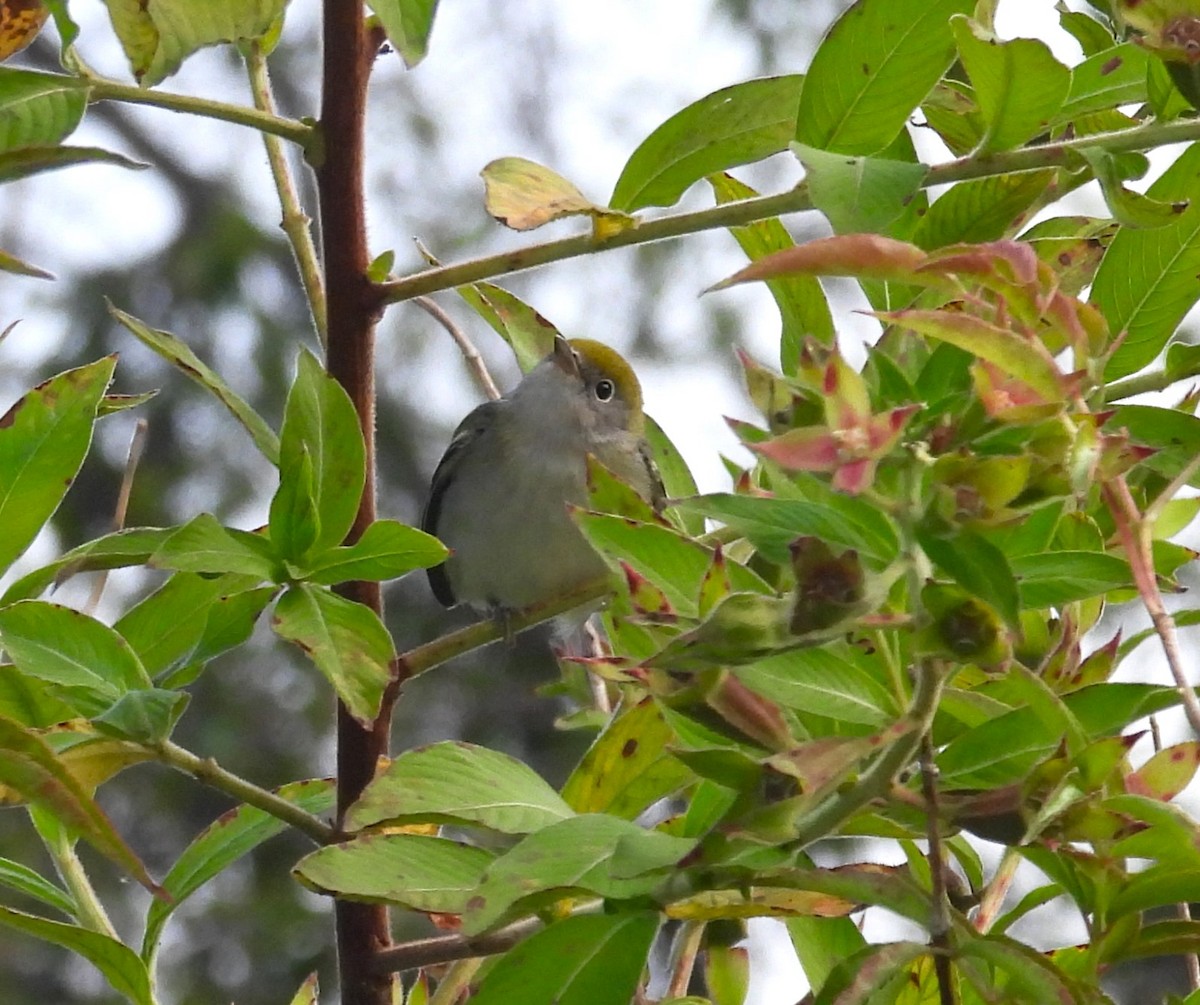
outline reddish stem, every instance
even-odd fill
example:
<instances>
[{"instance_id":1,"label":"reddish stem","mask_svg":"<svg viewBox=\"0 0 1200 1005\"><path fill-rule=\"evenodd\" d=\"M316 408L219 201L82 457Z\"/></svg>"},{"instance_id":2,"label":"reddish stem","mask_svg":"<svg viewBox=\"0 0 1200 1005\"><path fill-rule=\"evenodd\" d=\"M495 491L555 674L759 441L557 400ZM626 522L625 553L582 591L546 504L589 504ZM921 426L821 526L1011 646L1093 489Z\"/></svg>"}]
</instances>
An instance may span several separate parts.
<instances>
[{"instance_id":1,"label":"reddish stem","mask_svg":"<svg viewBox=\"0 0 1200 1005\"><path fill-rule=\"evenodd\" d=\"M378 293L366 274L369 261L366 236L363 179L363 148L367 83L375 49L365 27L362 5L341 0L323 0L324 38L320 160L317 171L328 317L328 370L348 392L357 411L366 445L366 481L360 507L348 540L354 541L375 518L374 407L374 327L382 306ZM384 906L338 901L335 908L342 1005L392 1005L392 978L373 969L374 956L390 944L389 918ZM379 757L387 753L391 706L388 702L370 728L363 728L339 702L337 717L338 822L370 780ZM343 595L381 612L381 594L377 583L353 582L338 588Z\"/></svg>"}]
</instances>

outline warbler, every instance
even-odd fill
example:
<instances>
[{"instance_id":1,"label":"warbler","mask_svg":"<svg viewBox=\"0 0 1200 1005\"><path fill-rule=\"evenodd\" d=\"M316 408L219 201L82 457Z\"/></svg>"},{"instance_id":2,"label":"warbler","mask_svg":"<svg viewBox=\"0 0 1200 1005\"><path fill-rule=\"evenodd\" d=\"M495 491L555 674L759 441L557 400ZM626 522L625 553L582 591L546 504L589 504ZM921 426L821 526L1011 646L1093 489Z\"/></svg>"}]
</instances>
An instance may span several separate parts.
<instances>
[{"instance_id":1,"label":"warbler","mask_svg":"<svg viewBox=\"0 0 1200 1005\"><path fill-rule=\"evenodd\" d=\"M664 501L664 489L644 435L645 422L640 384L628 363L615 350L590 339L568 340L556 334L552 352L535 366L507 396L476 406L460 424L435 471L421 528L441 539L452 551L445 563L427 571L436 598L447 607L462 603L500 615L556 596L602 576L608 568L571 519L567 505L587 502L586 457L590 454L659 509Z\"/></svg>"}]
</instances>

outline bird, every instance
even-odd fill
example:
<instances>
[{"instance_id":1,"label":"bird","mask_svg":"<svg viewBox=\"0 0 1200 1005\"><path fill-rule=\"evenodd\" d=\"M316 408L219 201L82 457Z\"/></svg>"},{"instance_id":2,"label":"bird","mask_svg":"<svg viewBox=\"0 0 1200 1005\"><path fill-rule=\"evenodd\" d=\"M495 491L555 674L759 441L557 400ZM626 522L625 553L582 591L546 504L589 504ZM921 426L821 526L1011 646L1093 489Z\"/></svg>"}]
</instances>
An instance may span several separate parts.
<instances>
[{"instance_id":1,"label":"bird","mask_svg":"<svg viewBox=\"0 0 1200 1005\"><path fill-rule=\"evenodd\" d=\"M608 567L570 517L569 507L587 502L587 455L591 455L660 511L666 499L663 484L644 435L645 423L641 387L632 369L619 353L596 340L555 336L552 350L506 396L479 405L461 421L435 471L420 526L451 549L447 560L427 572L434 596L446 607L464 604L499 617L559 596L605 575Z\"/></svg>"}]
</instances>

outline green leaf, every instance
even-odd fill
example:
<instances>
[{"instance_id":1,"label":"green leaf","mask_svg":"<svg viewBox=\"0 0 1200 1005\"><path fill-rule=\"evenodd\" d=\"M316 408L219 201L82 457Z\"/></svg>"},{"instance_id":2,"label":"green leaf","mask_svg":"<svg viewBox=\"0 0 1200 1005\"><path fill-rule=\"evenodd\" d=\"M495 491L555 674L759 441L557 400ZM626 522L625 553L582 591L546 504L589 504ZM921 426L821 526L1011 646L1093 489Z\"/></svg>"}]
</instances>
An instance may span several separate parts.
<instances>
[{"instance_id":1,"label":"green leaf","mask_svg":"<svg viewBox=\"0 0 1200 1005\"><path fill-rule=\"evenodd\" d=\"M928 955L929 947L913 942L905 941L867 945L835 966L824 985L821 997L816 1000L816 1005L867 1005L879 993L885 995L887 1000L902 1001L897 981L914 988L917 983L914 972L914 965Z\"/></svg>"},{"instance_id":2,"label":"green leaf","mask_svg":"<svg viewBox=\"0 0 1200 1005\"><path fill-rule=\"evenodd\" d=\"M270 505L269 516L269 535L274 551L289 564L302 563L315 542L321 529L314 491L313 463L307 447L302 444L295 450L282 452L294 454L287 461L281 460L279 485Z\"/></svg>"},{"instance_id":3,"label":"green leaf","mask_svg":"<svg viewBox=\"0 0 1200 1005\"><path fill-rule=\"evenodd\" d=\"M0 524L5 530L0 536L0 571L8 567L26 548L57 508L75 477L90 446L97 408L112 377L116 357L109 357L53 377L24 395L0 419Z\"/></svg>"},{"instance_id":4,"label":"green leaf","mask_svg":"<svg viewBox=\"0 0 1200 1005\"><path fill-rule=\"evenodd\" d=\"M1124 405L1117 408L1106 424L1106 430L1113 431L1126 429L1134 443L1156 448L1157 452L1142 462L1146 466L1170 479L1178 476L1200 451L1200 418L1184 411L1145 405Z\"/></svg>"},{"instance_id":5,"label":"green leaf","mask_svg":"<svg viewBox=\"0 0 1200 1005\"><path fill-rule=\"evenodd\" d=\"M1109 382L1139 370L1157 356L1200 295L1194 276L1200 271L1200 143L1193 143L1149 188L1146 195L1158 201L1172 203L1187 200L1190 207L1171 225L1150 229L1121 228L1104 255L1090 294L1114 334L1125 332L1125 339L1109 360L1104 373Z\"/></svg>"},{"instance_id":6,"label":"green leaf","mask_svg":"<svg viewBox=\"0 0 1200 1005\"><path fill-rule=\"evenodd\" d=\"M951 17L950 22L961 59L974 87L976 99L988 125L978 151L991 152L1012 149L1047 131L1066 100L1071 81L1070 71L1055 59L1048 46L1038 39L1022 38L1002 41L965 15Z\"/></svg>"},{"instance_id":7,"label":"green leaf","mask_svg":"<svg viewBox=\"0 0 1200 1005\"><path fill-rule=\"evenodd\" d=\"M254 589L244 590L220 597L209 609L203 632L193 649L176 662L174 669L164 674L159 681L160 686L174 688L182 687L194 680L203 667L204 662L244 643L250 636L260 614L277 593L276 586L267 586Z\"/></svg>"},{"instance_id":8,"label":"green leaf","mask_svg":"<svg viewBox=\"0 0 1200 1005\"><path fill-rule=\"evenodd\" d=\"M241 579L207 578L187 573L179 573L172 576L157 590L139 602L117 621L114 628L136 652L143 666L151 676L156 675L193 650L203 635L212 606L223 596L233 590L232 582Z\"/></svg>"},{"instance_id":9,"label":"green leaf","mask_svg":"<svg viewBox=\"0 0 1200 1005\"><path fill-rule=\"evenodd\" d=\"M785 707L846 722L878 727L892 722L901 712L893 695L871 670L873 664L841 641L817 648L799 649L765 658L751 664L734 668L734 673L747 687Z\"/></svg>"},{"instance_id":10,"label":"green leaf","mask_svg":"<svg viewBox=\"0 0 1200 1005\"><path fill-rule=\"evenodd\" d=\"M1105 594L1111 590L1131 586L1132 576L1128 563L1124 560L1108 553L1081 551L1061 551L1014 556L1011 564L1013 573L1017 578L1022 607L1034 608L1059 607L1063 604Z\"/></svg>"},{"instance_id":11,"label":"green leaf","mask_svg":"<svg viewBox=\"0 0 1200 1005\"><path fill-rule=\"evenodd\" d=\"M811 336L827 346L834 342L834 326L829 306L819 282L814 276L801 276L767 279L767 285L775 300L781 316L782 326L780 357L782 372L795 374L804 338ZM768 254L794 246L793 240L779 220L774 218L730 228L730 232L752 262ZM719 204L756 196L755 191L729 175L714 174L707 177Z\"/></svg>"},{"instance_id":12,"label":"green leaf","mask_svg":"<svg viewBox=\"0 0 1200 1005\"><path fill-rule=\"evenodd\" d=\"M326 847L308 855L297 864L294 875L310 889L348 899L399 904L413 910L461 915L478 889L486 869L494 860L489 852L440 837L398 833L394 834L364 834L344 843Z\"/></svg>"},{"instance_id":13,"label":"green leaf","mask_svg":"<svg viewBox=\"0 0 1200 1005\"><path fill-rule=\"evenodd\" d=\"M801 95L794 139L807 146L846 154L869 155L885 149L904 127L909 117L952 63L956 52L948 23L950 15L974 10L972 0L860 0L843 13L822 41L814 56Z\"/></svg>"},{"instance_id":14,"label":"green leaf","mask_svg":"<svg viewBox=\"0 0 1200 1005\"><path fill-rule=\"evenodd\" d=\"M419 64L426 55L438 0L368 0L368 5L382 23L389 40L399 53L409 70Z\"/></svg>"},{"instance_id":15,"label":"green leaf","mask_svg":"<svg viewBox=\"0 0 1200 1005\"><path fill-rule=\"evenodd\" d=\"M69 551L53 562L30 573L13 583L0 600L0 606L35 597L53 584L61 583L76 573L145 564L153 553L175 532L175 528L130 528L92 540Z\"/></svg>"},{"instance_id":16,"label":"green leaf","mask_svg":"<svg viewBox=\"0 0 1200 1005\"><path fill-rule=\"evenodd\" d=\"M1125 104L1138 104L1147 99L1147 70L1150 59L1145 49L1131 41L1095 53L1071 69L1068 95L1056 119L1059 123L1069 122L1079 116Z\"/></svg>"},{"instance_id":17,"label":"green leaf","mask_svg":"<svg viewBox=\"0 0 1200 1005\"><path fill-rule=\"evenodd\" d=\"M84 690L109 703L131 689L149 688L152 682L129 644L113 629L79 611L41 601L22 601L0 610L0 643L21 672L33 677Z\"/></svg>"},{"instance_id":18,"label":"green leaf","mask_svg":"<svg viewBox=\"0 0 1200 1005\"><path fill-rule=\"evenodd\" d=\"M248 403L233 391L222 378L198 357L188 345L171 333L152 329L136 318L108 304L110 314L144 344L212 394L226 407L248 432L263 456L273 464L279 464L280 440L264 419L255 412Z\"/></svg>"},{"instance_id":19,"label":"green leaf","mask_svg":"<svg viewBox=\"0 0 1200 1005\"><path fill-rule=\"evenodd\" d=\"M155 0L154 4L128 3L119 0L105 0L115 33L120 41L133 74L142 86L152 87L177 71L183 60L201 48L221 43L257 39L267 34L282 15L287 0L209 0L199 5L193 0Z\"/></svg>"},{"instance_id":20,"label":"green leaf","mask_svg":"<svg viewBox=\"0 0 1200 1005\"><path fill-rule=\"evenodd\" d=\"M170 899L155 898L148 909L141 953L147 963L152 961L166 923L175 910L197 889L262 843L287 829L286 823L260 809L244 805L222 815L194 839L175 862L163 880L162 886ZM275 794L312 814L323 814L333 809L335 800L334 786L330 780L318 779L292 782L276 790Z\"/></svg>"},{"instance_id":21,"label":"green leaf","mask_svg":"<svg viewBox=\"0 0 1200 1005\"><path fill-rule=\"evenodd\" d=\"M989 991L1002 987L1005 999L1035 1005L1059 1005L1063 1002L1080 1000L1066 975L1044 954L1007 936L992 933L966 940L959 951L967 958L973 957L984 960L1007 977L1006 981L989 982Z\"/></svg>"},{"instance_id":22,"label":"green leaf","mask_svg":"<svg viewBox=\"0 0 1200 1005\"><path fill-rule=\"evenodd\" d=\"M658 925L658 917L651 913L583 915L561 920L514 947L491 968L472 999L473 1005L529 1005L533 1002L553 1002L557 1005L624 1005L634 999Z\"/></svg>"},{"instance_id":23,"label":"green leaf","mask_svg":"<svg viewBox=\"0 0 1200 1005\"><path fill-rule=\"evenodd\" d=\"M99 969L112 988L134 1005L156 1005L147 968L134 952L122 943L106 935L71 924L54 921L0 906L0 923L38 939L58 945L87 960Z\"/></svg>"},{"instance_id":24,"label":"green leaf","mask_svg":"<svg viewBox=\"0 0 1200 1005\"><path fill-rule=\"evenodd\" d=\"M692 848L696 842L641 828L634 823L606 815L590 814L570 817L530 834L490 865L463 917L463 933L477 935L502 922L513 913L531 905L523 903L531 897L539 904L552 902L569 891L583 890L608 898L626 898L647 895Z\"/></svg>"},{"instance_id":25,"label":"green leaf","mask_svg":"<svg viewBox=\"0 0 1200 1005\"><path fill-rule=\"evenodd\" d=\"M0 784L12 790L25 800L45 809L72 832L83 837L99 852L121 867L153 893L157 889L141 862L120 836L85 786L41 736L6 718L0 718Z\"/></svg>"},{"instance_id":26,"label":"green leaf","mask_svg":"<svg viewBox=\"0 0 1200 1005\"><path fill-rule=\"evenodd\" d=\"M638 146L622 170L609 205L629 212L648 206L672 206L692 184L714 173L761 160L787 149L794 132L803 79L799 74L745 81L704 96L665 121Z\"/></svg>"},{"instance_id":27,"label":"green leaf","mask_svg":"<svg viewBox=\"0 0 1200 1005\"><path fill-rule=\"evenodd\" d=\"M366 727L378 713L384 689L390 678L390 664L396 655L391 637L375 612L366 606L341 597L324 588L300 584L287 590L277 604L272 623L274 631L283 638L299 645L330 682L351 714Z\"/></svg>"},{"instance_id":28,"label":"green leaf","mask_svg":"<svg viewBox=\"0 0 1200 1005\"><path fill-rule=\"evenodd\" d=\"M685 616L696 616L700 587L711 565L713 555L709 549L672 529L655 524L638 522L625 517L581 511L575 513L575 520L590 542L610 559L619 559L661 589L674 609ZM727 566L733 588L765 593L768 587L754 572L735 562L730 562Z\"/></svg>"},{"instance_id":29,"label":"green leaf","mask_svg":"<svg viewBox=\"0 0 1200 1005\"><path fill-rule=\"evenodd\" d=\"M652 459L657 467L668 499L676 499L696 494L698 490L693 476L681 454L662 428L652 417L646 416L644 435L650 447ZM685 532L693 536L700 536L704 531L703 519L674 514L679 517L679 524Z\"/></svg>"},{"instance_id":30,"label":"green leaf","mask_svg":"<svg viewBox=\"0 0 1200 1005\"><path fill-rule=\"evenodd\" d=\"M1129 876L1109 907L1108 918L1115 920L1128 914L1200 899L1200 869L1182 869L1173 863L1153 866L1139 873Z\"/></svg>"},{"instance_id":31,"label":"green leaf","mask_svg":"<svg viewBox=\"0 0 1200 1005\"><path fill-rule=\"evenodd\" d=\"M456 291L504 340L512 349L522 372L527 373L550 353L557 330L551 323L529 305L505 289L490 283L479 283L469 286L456 287Z\"/></svg>"},{"instance_id":32,"label":"green leaf","mask_svg":"<svg viewBox=\"0 0 1200 1005\"><path fill-rule=\"evenodd\" d=\"M392 520L378 520L369 525L354 546L334 548L316 555L307 565L309 581L331 585L352 580L388 580L397 578L415 569L429 568L444 561L449 552L436 538L424 532Z\"/></svg>"},{"instance_id":33,"label":"green leaf","mask_svg":"<svg viewBox=\"0 0 1200 1005\"><path fill-rule=\"evenodd\" d=\"M20 893L35 899L67 916L74 916L76 908L74 902L67 893L32 869L20 863L0 857L0 884Z\"/></svg>"},{"instance_id":34,"label":"green leaf","mask_svg":"<svg viewBox=\"0 0 1200 1005\"><path fill-rule=\"evenodd\" d=\"M980 535L970 530L960 529L947 536L919 532L918 539L922 548L935 564L952 577L964 590L993 607L1011 628L1019 630L1020 597L1017 583L1004 552Z\"/></svg>"},{"instance_id":35,"label":"green leaf","mask_svg":"<svg viewBox=\"0 0 1200 1005\"><path fill-rule=\"evenodd\" d=\"M973 315L936 310L906 309L876 314L882 319L955 346L993 364L1005 373L1025 383L1047 401L1058 402L1064 398L1063 381L1053 357L1040 341Z\"/></svg>"},{"instance_id":36,"label":"green leaf","mask_svg":"<svg viewBox=\"0 0 1200 1005\"><path fill-rule=\"evenodd\" d=\"M629 707L623 707L613 716L568 778L562 789L563 799L578 813L603 812L626 819L633 819L658 800L673 794L694 777L691 771L673 756L667 746L674 742L675 736L656 701L648 697Z\"/></svg>"},{"instance_id":37,"label":"green leaf","mask_svg":"<svg viewBox=\"0 0 1200 1005\"><path fill-rule=\"evenodd\" d=\"M95 147L57 146L28 146L0 154L0 184L52 170L88 163L108 164L134 170L144 170L148 165L134 161L119 154Z\"/></svg>"},{"instance_id":38,"label":"green leaf","mask_svg":"<svg viewBox=\"0 0 1200 1005\"><path fill-rule=\"evenodd\" d=\"M856 923L850 917L815 917L799 916L783 920L814 995L819 995L835 966L863 949L867 944Z\"/></svg>"},{"instance_id":39,"label":"green leaf","mask_svg":"<svg viewBox=\"0 0 1200 1005\"><path fill-rule=\"evenodd\" d=\"M782 563L789 560L788 545L799 535L812 535L832 545L856 549L864 556L885 564L895 558L899 547L897 533L890 520L876 507L860 498L841 495L830 490L824 497L804 500L717 493L679 502L679 507L718 520L744 535L771 560Z\"/></svg>"},{"instance_id":40,"label":"green leaf","mask_svg":"<svg viewBox=\"0 0 1200 1005\"><path fill-rule=\"evenodd\" d=\"M288 396L280 440L281 485L276 499L305 493L286 489L291 478L298 478L303 482L303 456L307 454L311 464L311 497L316 510L316 525L312 548L321 551L342 544L353 523L357 513L365 479L365 449L356 411L347 393L335 379L328 375L310 352L302 350L298 362L297 375ZM302 524L305 504L301 502L290 511L293 518L300 512ZM276 505L273 500L271 525L273 537L276 526ZM296 529L298 543L308 536Z\"/></svg>"},{"instance_id":41,"label":"green leaf","mask_svg":"<svg viewBox=\"0 0 1200 1005\"><path fill-rule=\"evenodd\" d=\"M88 85L82 78L0 66L0 153L30 146L56 146L76 128L81 120L86 106Z\"/></svg>"},{"instance_id":42,"label":"green leaf","mask_svg":"<svg viewBox=\"0 0 1200 1005\"><path fill-rule=\"evenodd\" d=\"M184 572L216 574L234 573L254 577L260 580L274 580L281 575L269 551L269 542L259 535L224 527L210 514L201 514L173 532L151 556L150 564L156 567Z\"/></svg>"},{"instance_id":43,"label":"green leaf","mask_svg":"<svg viewBox=\"0 0 1200 1005\"><path fill-rule=\"evenodd\" d=\"M168 738L187 705L190 696L186 693L155 688L127 692L101 714L93 717L92 722L104 733L146 744L157 744Z\"/></svg>"},{"instance_id":44,"label":"green leaf","mask_svg":"<svg viewBox=\"0 0 1200 1005\"><path fill-rule=\"evenodd\" d=\"M1157 228L1175 222L1188 206L1187 201L1169 202L1151 198L1125 186L1120 162L1116 156L1100 148L1089 150L1081 150L1080 154L1090 167L1099 184L1107 206L1115 219L1122 227L1135 228Z\"/></svg>"},{"instance_id":45,"label":"green leaf","mask_svg":"<svg viewBox=\"0 0 1200 1005\"><path fill-rule=\"evenodd\" d=\"M814 206L824 214L835 232L843 234L883 231L900 216L909 201L920 188L928 169L923 164L873 157L856 157L815 148L797 142L792 144L792 150L804 165L808 187Z\"/></svg>"},{"instance_id":46,"label":"green leaf","mask_svg":"<svg viewBox=\"0 0 1200 1005\"><path fill-rule=\"evenodd\" d=\"M988 242L1006 236L1044 196L1055 179L1055 173L1050 171L1032 171L981 178L958 183L936 199L920 220L911 238L916 245L928 251L961 242Z\"/></svg>"},{"instance_id":47,"label":"green leaf","mask_svg":"<svg viewBox=\"0 0 1200 1005\"><path fill-rule=\"evenodd\" d=\"M386 821L409 823L433 822L483 826L502 833L525 834L574 815L570 806L539 776L525 764L502 753L466 743L448 741L402 753L369 783L361 796L348 810L344 826L349 830L358 830Z\"/></svg>"}]
</instances>

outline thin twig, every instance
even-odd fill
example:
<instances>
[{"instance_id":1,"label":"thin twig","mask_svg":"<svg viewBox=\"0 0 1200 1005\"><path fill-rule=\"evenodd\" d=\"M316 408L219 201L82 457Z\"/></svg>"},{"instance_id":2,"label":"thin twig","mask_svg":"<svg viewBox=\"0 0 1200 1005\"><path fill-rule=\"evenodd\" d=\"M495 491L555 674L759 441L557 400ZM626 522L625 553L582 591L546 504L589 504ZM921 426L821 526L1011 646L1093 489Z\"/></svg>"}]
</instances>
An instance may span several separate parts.
<instances>
[{"instance_id":1,"label":"thin twig","mask_svg":"<svg viewBox=\"0 0 1200 1005\"><path fill-rule=\"evenodd\" d=\"M947 867L940 829L941 825L938 792L938 772L931 738L927 732L922 735L920 750L920 767L927 827L928 859L931 872L931 903L930 931L934 965L937 978L941 1005L955 1005L956 998L951 967L949 935L951 928L945 873ZM926 674L936 672L931 664L919 666L918 673Z\"/></svg>"},{"instance_id":2,"label":"thin twig","mask_svg":"<svg viewBox=\"0 0 1200 1005\"><path fill-rule=\"evenodd\" d=\"M374 955L372 969L378 973L400 972L469 958L482 957L504 953L542 928L544 923L538 918L531 917L514 923L487 935L472 937L457 935L439 936L397 944Z\"/></svg>"},{"instance_id":3,"label":"thin twig","mask_svg":"<svg viewBox=\"0 0 1200 1005\"><path fill-rule=\"evenodd\" d=\"M679 934L672 975L665 999L683 998L687 993L700 949L705 928L705 922L694 921L685 923Z\"/></svg>"},{"instance_id":4,"label":"thin twig","mask_svg":"<svg viewBox=\"0 0 1200 1005\"><path fill-rule=\"evenodd\" d=\"M198 115L249 127L295 143L307 151L315 136L315 127L301 121L282 117L254 108L127 84L100 76L89 68L73 53L72 58L78 67L80 75L89 84L88 103L111 100L152 106L174 111Z\"/></svg>"},{"instance_id":5,"label":"thin twig","mask_svg":"<svg viewBox=\"0 0 1200 1005\"><path fill-rule=\"evenodd\" d=\"M114 513L112 530L116 532L124 528L129 500L133 482L144 447L149 423L144 419L139 419L136 423L131 439ZM93 613L98 607L107 583L108 571L103 569L97 575L87 602L82 609L86 613Z\"/></svg>"},{"instance_id":6,"label":"thin twig","mask_svg":"<svg viewBox=\"0 0 1200 1005\"><path fill-rule=\"evenodd\" d=\"M457 263L429 268L378 286L384 301L391 303L591 253L751 223L763 219L814 208L805 184L785 192L735 201L697 211L665 215L619 231L598 241L590 232ZM1068 165L1079 150L1102 149L1113 153L1147 149L1166 144L1200 139L1200 121L1185 119L1156 123L976 157L968 157L930 167L920 187L928 188L953 182Z\"/></svg>"},{"instance_id":7,"label":"thin twig","mask_svg":"<svg viewBox=\"0 0 1200 1005\"><path fill-rule=\"evenodd\" d=\"M151 748L159 760L184 772L242 802L255 807L288 824L322 845L331 843L336 838L336 831L332 826L272 792L255 785L221 767L212 758L202 758L166 739Z\"/></svg>"},{"instance_id":8,"label":"thin twig","mask_svg":"<svg viewBox=\"0 0 1200 1005\"><path fill-rule=\"evenodd\" d=\"M327 344L326 300L322 272L311 229L311 219L304 212L281 137L264 131L262 135L282 212L280 225L289 241L310 308L310 312L322 346ZM252 41L246 56L246 61L255 108L275 116L276 111L266 59L258 41Z\"/></svg>"},{"instance_id":9,"label":"thin twig","mask_svg":"<svg viewBox=\"0 0 1200 1005\"><path fill-rule=\"evenodd\" d=\"M1161 644L1184 710L1193 731L1200 736L1200 704L1184 669L1174 621L1164 606L1154 570L1151 548L1151 527L1138 510L1123 476L1104 482L1102 491L1128 559L1135 583Z\"/></svg>"},{"instance_id":10,"label":"thin twig","mask_svg":"<svg viewBox=\"0 0 1200 1005\"><path fill-rule=\"evenodd\" d=\"M981 934L990 931L1010 889L1021 860L1019 850L1011 847L1006 849L994 876L984 892L974 920L974 926Z\"/></svg>"},{"instance_id":11,"label":"thin twig","mask_svg":"<svg viewBox=\"0 0 1200 1005\"><path fill-rule=\"evenodd\" d=\"M443 308L429 297L421 296L413 298L413 302L437 321L450 335L458 347L469 369L483 393L492 401L501 397L501 393L495 384L482 357L470 339Z\"/></svg>"},{"instance_id":12,"label":"thin twig","mask_svg":"<svg viewBox=\"0 0 1200 1005\"><path fill-rule=\"evenodd\" d=\"M397 657L394 679L405 680L430 670L456 657L572 610L586 603L603 598L611 592L611 586L607 579L599 579L553 599L514 613L504 621L493 619L478 622L452 632L409 650Z\"/></svg>"}]
</instances>

